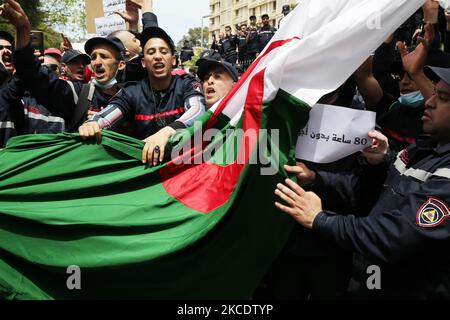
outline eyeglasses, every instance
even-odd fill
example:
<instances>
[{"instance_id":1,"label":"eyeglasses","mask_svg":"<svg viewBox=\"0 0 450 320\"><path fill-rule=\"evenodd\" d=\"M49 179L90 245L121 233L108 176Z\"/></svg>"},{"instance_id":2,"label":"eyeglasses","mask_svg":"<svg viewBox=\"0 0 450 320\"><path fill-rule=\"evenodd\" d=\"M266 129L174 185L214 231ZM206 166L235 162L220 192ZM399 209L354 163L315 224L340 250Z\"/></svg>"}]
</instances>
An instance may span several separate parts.
<instances>
[{"instance_id":1,"label":"eyeglasses","mask_svg":"<svg viewBox=\"0 0 450 320\"><path fill-rule=\"evenodd\" d=\"M43 66L43 67L48 69L54 72L57 72L59 70L59 66L56 64L46 64L41 66Z\"/></svg>"},{"instance_id":2,"label":"eyeglasses","mask_svg":"<svg viewBox=\"0 0 450 320\"><path fill-rule=\"evenodd\" d=\"M7 49L11 51L12 51L12 46L10 45L0 45L0 50Z\"/></svg>"},{"instance_id":3,"label":"eyeglasses","mask_svg":"<svg viewBox=\"0 0 450 320\"><path fill-rule=\"evenodd\" d=\"M404 70L400 70L402 71L399 71L392 73L393 78L399 82L403 80L405 76L406 75L408 79L409 80L411 81L412 79L410 75L406 72Z\"/></svg>"}]
</instances>

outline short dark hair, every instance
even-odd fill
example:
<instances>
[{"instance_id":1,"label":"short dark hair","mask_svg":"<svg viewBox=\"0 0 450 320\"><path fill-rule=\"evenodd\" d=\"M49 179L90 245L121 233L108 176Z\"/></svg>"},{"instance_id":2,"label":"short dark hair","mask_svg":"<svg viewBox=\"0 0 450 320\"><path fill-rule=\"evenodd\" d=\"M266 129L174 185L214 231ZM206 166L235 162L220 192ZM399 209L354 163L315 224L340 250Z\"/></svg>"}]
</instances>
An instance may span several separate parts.
<instances>
[{"instance_id":1,"label":"short dark hair","mask_svg":"<svg viewBox=\"0 0 450 320\"><path fill-rule=\"evenodd\" d=\"M227 29L227 28L231 30L231 26L225 26L225 29Z\"/></svg>"},{"instance_id":2,"label":"short dark hair","mask_svg":"<svg viewBox=\"0 0 450 320\"><path fill-rule=\"evenodd\" d=\"M0 39L5 40L11 43L11 44L14 49L15 45L14 36L9 33L5 31L0 31Z\"/></svg>"},{"instance_id":3,"label":"short dark hair","mask_svg":"<svg viewBox=\"0 0 450 320\"><path fill-rule=\"evenodd\" d=\"M247 25L246 23L241 23L240 27L244 26L248 26Z\"/></svg>"}]
</instances>

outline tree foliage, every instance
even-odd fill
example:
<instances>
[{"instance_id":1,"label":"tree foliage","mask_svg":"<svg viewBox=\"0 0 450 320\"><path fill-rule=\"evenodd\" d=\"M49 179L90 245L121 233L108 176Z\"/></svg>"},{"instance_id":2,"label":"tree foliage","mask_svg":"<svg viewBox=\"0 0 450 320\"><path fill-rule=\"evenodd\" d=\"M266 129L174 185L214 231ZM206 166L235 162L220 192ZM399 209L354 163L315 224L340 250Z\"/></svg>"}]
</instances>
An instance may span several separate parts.
<instances>
[{"instance_id":1,"label":"tree foliage","mask_svg":"<svg viewBox=\"0 0 450 320\"><path fill-rule=\"evenodd\" d=\"M184 41L189 41L190 45L194 47L195 46L201 46L201 27L194 27L196 28L191 28L188 30L188 34L183 36L183 38L178 42L178 46L179 48L183 47ZM204 28L203 29L203 40L205 44L208 40L209 33L207 27L206 27Z\"/></svg>"},{"instance_id":2,"label":"tree foliage","mask_svg":"<svg viewBox=\"0 0 450 320\"><path fill-rule=\"evenodd\" d=\"M45 38L44 39L46 47L59 47L59 43L61 42L61 36L52 28L59 26L73 25L79 28L84 28L85 15L84 10L84 0L16 0L19 2L26 13L31 23L32 29L44 31ZM0 17L0 29L15 34L15 29L7 21Z\"/></svg>"}]
</instances>

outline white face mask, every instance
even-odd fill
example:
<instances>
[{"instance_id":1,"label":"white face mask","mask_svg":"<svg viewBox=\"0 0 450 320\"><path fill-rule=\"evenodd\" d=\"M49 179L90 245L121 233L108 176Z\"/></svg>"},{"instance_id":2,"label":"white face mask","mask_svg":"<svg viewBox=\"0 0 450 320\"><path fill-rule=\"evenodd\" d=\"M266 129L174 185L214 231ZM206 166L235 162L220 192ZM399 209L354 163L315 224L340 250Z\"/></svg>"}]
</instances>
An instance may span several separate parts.
<instances>
[{"instance_id":1,"label":"white face mask","mask_svg":"<svg viewBox=\"0 0 450 320\"><path fill-rule=\"evenodd\" d=\"M450 0L439 0L439 2L442 8L446 10L450 10Z\"/></svg>"}]
</instances>

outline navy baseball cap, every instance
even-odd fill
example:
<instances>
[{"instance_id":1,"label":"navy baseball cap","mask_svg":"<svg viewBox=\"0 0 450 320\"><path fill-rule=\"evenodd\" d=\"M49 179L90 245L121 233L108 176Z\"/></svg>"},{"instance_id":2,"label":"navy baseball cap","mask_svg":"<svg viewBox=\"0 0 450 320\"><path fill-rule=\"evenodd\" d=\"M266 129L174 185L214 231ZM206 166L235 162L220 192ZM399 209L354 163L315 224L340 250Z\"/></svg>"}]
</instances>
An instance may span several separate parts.
<instances>
[{"instance_id":1,"label":"navy baseball cap","mask_svg":"<svg viewBox=\"0 0 450 320\"><path fill-rule=\"evenodd\" d=\"M438 81L442 80L445 82L450 85L450 68L444 68L429 66L425 66L424 69L426 76L435 82L440 82Z\"/></svg>"},{"instance_id":2,"label":"navy baseball cap","mask_svg":"<svg viewBox=\"0 0 450 320\"><path fill-rule=\"evenodd\" d=\"M68 49L70 50L66 50L62 56L60 62L65 63L69 63L73 60L79 57L82 57L85 65L86 65L90 64L91 60L90 56L79 51L72 49Z\"/></svg>"},{"instance_id":3,"label":"navy baseball cap","mask_svg":"<svg viewBox=\"0 0 450 320\"><path fill-rule=\"evenodd\" d=\"M116 49L120 54L122 58L123 60L124 58L125 48L121 40L116 37L96 37L88 40L85 44L85 52L89 55L91 55L93 48L97 45L101 44L105 44L110 46Z\"/></svg>"},{"instance_id":4,"label":"navy baseball cap","mask_svg":"<svg viewBox=\"0 0 450 320\"><path fill-rule=\"evenodd\" d=\"M199 59L196 62L196 66L198 66L203 62L209 59L209 60L213 59L219 61L223 60L222 59L222 56L216 51L212 49L208 49L208 50L203 51L200 55Z\"/></svg>"},{"instance_id":5,"label":"navy baseball cap","mask_svg":"<svg viewBox=\"0 0 450 320\"><path fill-rule=\"evenodd\" d=\"M141 34L140 39L142 50L148 41L152 38L159 38L164 40L170 48L173 55L175 54L175 45L172 39L163 29L159 27L156 15L152 13L146 13L146 27Z\"/></svg>"},{"instance_id":6,"label":"navy baseball cap","mask_svg":"<svg viewBox=\"0 0 450 320\"><path fill-rule=\"evenodd\" d=\"M224 68L225 68L235 82L239 81L239 77L237 69L230 63L225 61L220 61L213 59L209 58L211 59L206 59L204 60L199 64L197 73L201 81L204 81L204 78L210 69L215 66L220 66Z\"/></svg>"}]
</instances>

